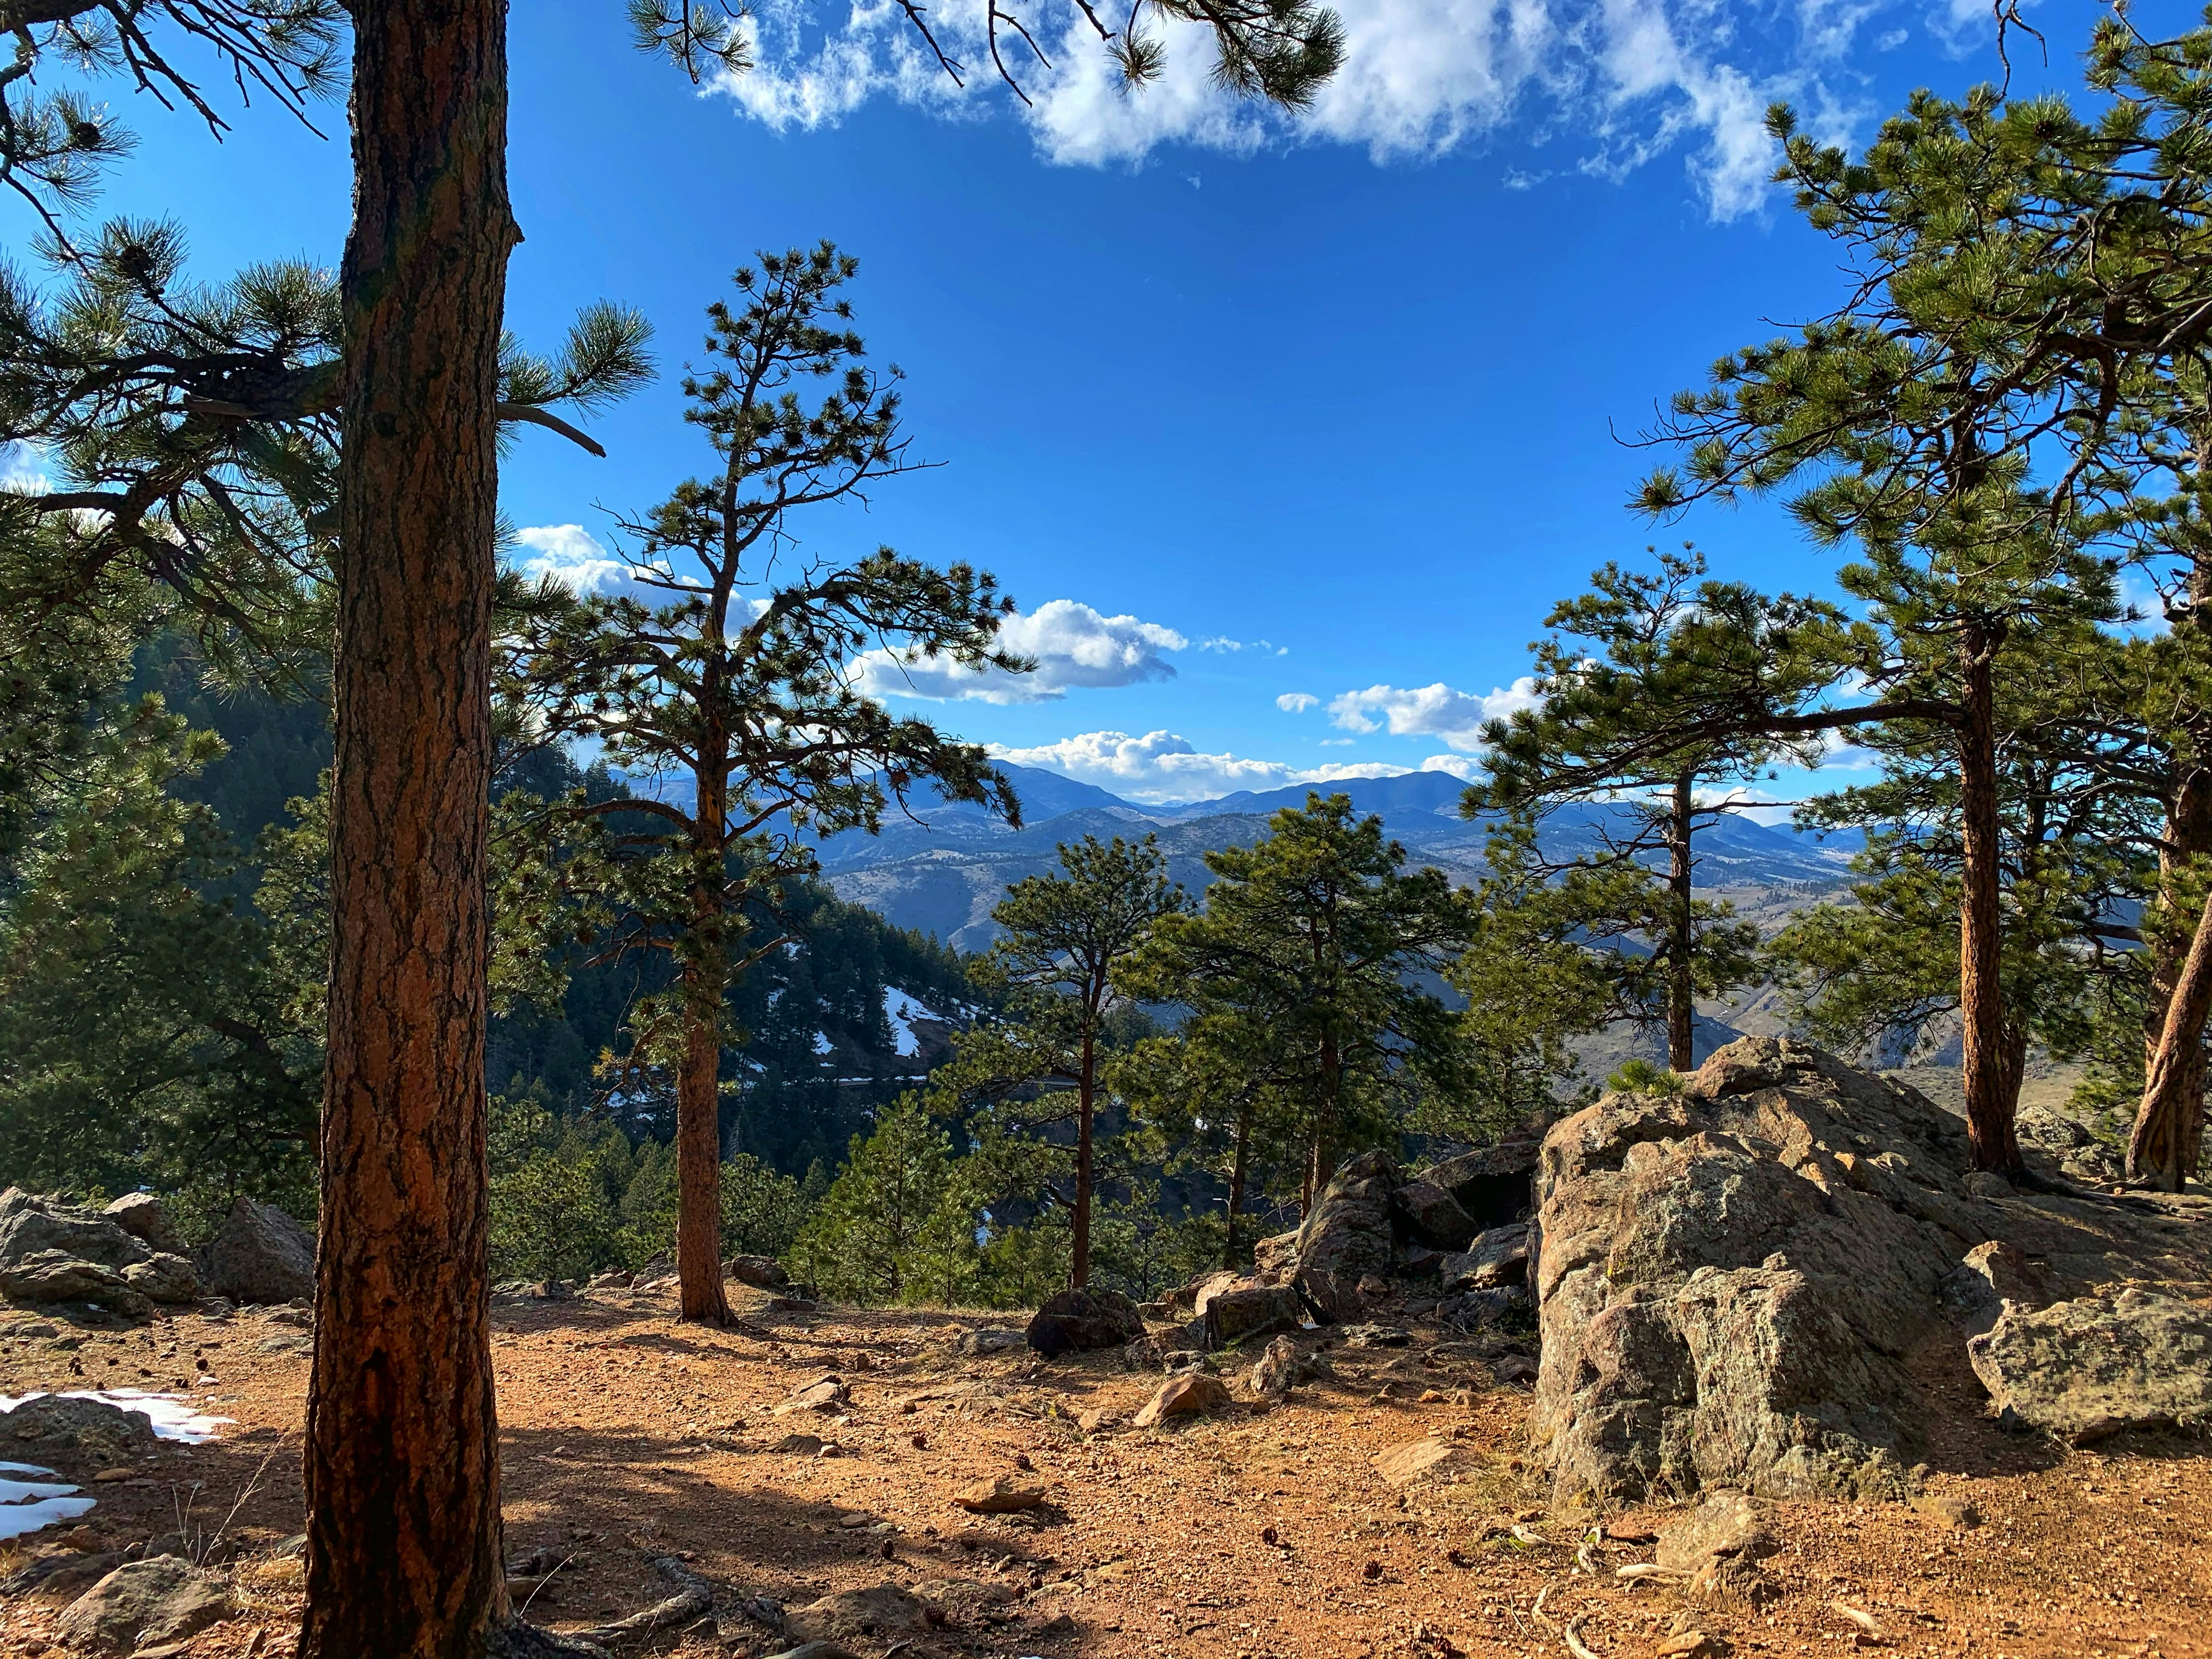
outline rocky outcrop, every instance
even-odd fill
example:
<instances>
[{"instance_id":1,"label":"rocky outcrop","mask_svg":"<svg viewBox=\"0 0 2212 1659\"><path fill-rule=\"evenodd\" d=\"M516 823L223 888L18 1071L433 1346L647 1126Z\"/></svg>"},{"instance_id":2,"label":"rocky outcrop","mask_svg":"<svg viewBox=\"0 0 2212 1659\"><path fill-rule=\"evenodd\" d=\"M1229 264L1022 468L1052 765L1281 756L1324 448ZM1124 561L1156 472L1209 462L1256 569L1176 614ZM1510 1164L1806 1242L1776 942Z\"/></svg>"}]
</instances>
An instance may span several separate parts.
<instances>
[{"instance_id":1,"label":"rocky outcrop","mask_svg":"<svg viewBox=\"0 0 2212 1659\"><path fill-rule=\"evenodd\" d=\"M2063 1194L2000 1199L1969 1170L1963 1122L1921 1095L1787 1040L1749 1037L1717 1052L1679 1094L1613 1094L1556 1125L1542 1144L1534 1273L1543 1360L1531 1428L1561 1498L1589 1493L1602 1501L1688 1495L1725 1486L1763 1495L1900 1492L1931 1405L1918 1373L1930 1364L1965 1369L1969 1303L1987 1311L1991 1262L2019 1295L2033 1283L2055 1298L2124 1277L2203 1279L2202 1246L2121 1201Z\"/></svg>"},{"instance_id":2,"label":"rocky outcrop","mask_svg":"<svg viewBox=\"0 0 2212 1659\"><path fill-rule=\"evenodd\" d=\"M1471 1221L1469 1234L1524 1220L1534 1206L1534 1180L1541 1144L1538 1138L1524 1133L1516 1138L1448 1160L1422 1173L1419 1179L1449 1194Z\"/></svg>"},{"instance_id":3,"label":"rocky outcrop","mask_svg":"<svg viewBox=\"0 0 2212 1659\"><path fill-rule=\"evenodd\" d=\"M1438 1251L1462 1251L1477 1233L1477 1226L1450 1192L1425 1176L1412 1179L1393 1194L1393 1203L1405 1237Z\"/></svg>"},{"instance_id":4,"label":"rocky outcrop","mask_svg":"<svg viewBox=\"0 0 2212 1659\"><path fill-rule=\"evenodd\" d=\"M160 1199L150 1193L127 1194L111 1201L101 1213L129 1234L143 1241L155 1252L177 1255L187 1255L189 1248Z\"/></svg>"},{"instance_id":5,"label":"rocky outcrop","mask_svg":"<svg viewBox=\"0 0 2212 1659\"><path fill-rule=\"evenodd\" d=\"M1465 1251L1446 1256L1439 1267L1440 1282L1446 1291L1493 1288L1526 1282L1530 1239L1528 1224L1521 1223L1490 1229L1472 1240Z\"/></svg>"},{"instance_id":6,"label":"rocky outcrop","mask_svg":"<svg viewBox=\"0 0 2212 1659\"><path fill-rule=\"evenodd\" d=\"M1060 1291L1043 1304L1027 1328L1027 1341L1035 1351L1047 1356L1123 1346L1145 1336L1144 1319L1135 1303L1118 1291L1089 1287Z\"/></svg>"},{"instance_id":7,"label":"rocky outcrop","mask_svg":"<svg viewBox=\"0 0 2212 1659\"><path fill-rule=\"evenodd\" d=\"M13 1188L0 1194L0 1293L12 1301L35 1304L81 1304L128 1318L143 1317L155 1303L184 1304L196 1299L199 1288L189 1261L159 1249L122 1223L130 1219L167 1239L173 1237L156 1200L137 1194L104 1212Z\"/></svg>"},{"instance_id":8,"label":"rocky outcrop","mask_svg":"<svg viewBox=\"0 0 2212 1659\"><path fill-rule=\"evenodd\" d=\"M315 1280L314 1237L283 1211L243 1195L238 1197L221 1229L195 1255L199 1279L209 1292L242 1304L266 1304L313 1298Z\"/></svg>"},{"instance_id":9,"label":"rocky outcrop","mask_svg":"<svg viewBox=\"0 0 2212 1659\"><path fill-rule=\"evenodd\" d=\"M1969 1358L1996 1405L2028 1426L2079 1442L2094 1440L2125 1429L2212 1424L2212 1308L2130 1287L2115 1295L2070 1299L2036 1310L2007 1301L1990 1328L1969 1343Z\"/></svg>"}]
</instances>

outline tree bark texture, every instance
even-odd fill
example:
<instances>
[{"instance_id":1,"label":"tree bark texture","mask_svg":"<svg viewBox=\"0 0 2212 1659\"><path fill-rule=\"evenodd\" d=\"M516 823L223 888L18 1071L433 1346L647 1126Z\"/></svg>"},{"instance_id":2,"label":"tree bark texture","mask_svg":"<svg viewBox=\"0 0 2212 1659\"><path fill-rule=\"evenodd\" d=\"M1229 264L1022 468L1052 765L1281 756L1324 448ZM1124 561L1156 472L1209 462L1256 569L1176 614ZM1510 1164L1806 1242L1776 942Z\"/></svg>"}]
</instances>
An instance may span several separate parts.
<instances>
[{"instance_id":1,"label":"tree bark texture","mask_svg":"<svg viewBox=\"0 0 2212 1659\"><path fill-rule=\"evenodd\" d=\"M2002 993L2001 848L1992 665L1998 640L1994 629L1971 623L1960 636L1962 681L1961 716L1958 737L1961 823L1962 874L1960 992L1963 1028L1963 1079L1971 1152L1976 1168L2013 1176L2024 1171L2014 1124L2025 1055L2025 1040L2007 1018Z\"/></svg>"},{"instance_id":2,"label":"tree bark texture","mask_svg":"<svg viewBox=\"0 0 2212 1659\"><path fill-rule=\"evenodd\" d=\"M493 1375L489 1343L483 1047L486 1016L486 841L490 757L489 638L496 513L496 365L507 255L518 238L506 190L505 6L498 0L353 0L355 216L341 274L345 346L331 856L331 949L314 1355L307 1428L307 1605L298 1650L308 1659L476 1659L510 1621L504 1582Z\"/></svg>"},{"instance_id":3,"label":"tree bark texture","mask_svg":"<svg viewBox=\"0 0 2212 1659\"><path fill-rule=\"evenodd\" d=\"M719 1324L730 1322L720 1255L720 1141L719 1079L723 998L726 994L728 935L732 923L724 910L729 738L716 717L722 687L719 663L708 664L701 700L707 716L700 744L693 821L695 872L690 945L694 956L685 972L684 1046L678 1077L678 1246L679 1318Z\"/></svg>"},{"instance_id":4,"label":"tree bark texture","mask_svg":"<svg viewBox=\"0 0 2212 1659\"><path fill-rule=\"evenodd\" d=\"M1676 1073L1688 1073L1693 1067L1694 993L1691 836L1694 802L1692 775L1684 772L1674 783L1668 828L1669 864L1668 885L1672 912L1668 952L1669 995L1668 1012L1668 1066Z\"/></svg>"},{"instance_id":5,"label":"tree bark texture","mask_svg":"<svg viewBox=\"0 0 2212 1659\"><path fill-rule=\"evenodd\" d=\"M678 1206L677 1255L680 1318L725 1325L730 1318L720 1258L719 1078L720 1048L719 1020L687 1010L685 1048L679 1067L678 1095Z\"/></svg>"},{"instance_id":6,"label":"tree bark texture","mask_svg":"<svg viewBox=\"0 0 2212 1659\"><path fill-rule=\"evenodd\" d=\"M2127 1150L2130 1176L2152 1179L2168 1190L2179 1192L2197 1167L2202 1148L2203 1066L2201 1037L2208 1016L2212 1016L2212 905L2208 905L2194 932L2168 1002L2163 1030L2147 1070L2145 1092Z\"/></svg>"},{"instance_id":7,"label":"tree bark texture","mask_svg":"<svg viewBox=\"0 0 2212 1659\"><path fill-rule=\"evenodd\" d=\"M1224 1268L1236 1269L1242 1265L1238 1247L1238 1225L1244 1206L1247 1183L1249 1140L1253 1108L1249 1105L1238 1115L1226 1209Z\"/></svg>"},{"instance_id":8,"label":"tree bark texture","mask_svg":"<svg viewBox=\"0 0 2212 1659\"><path fill-rule=\"evenodd\" d=\"M1096 1046L1093 1016L1087 1021L1082 1041L1078 1104L1079 1116L1075 1200L1073 1221L1071 1285L1078 1290L1085 1286L1089 1279L1094 1176L1094 1139Z\"/></svg>"}]
</instances>

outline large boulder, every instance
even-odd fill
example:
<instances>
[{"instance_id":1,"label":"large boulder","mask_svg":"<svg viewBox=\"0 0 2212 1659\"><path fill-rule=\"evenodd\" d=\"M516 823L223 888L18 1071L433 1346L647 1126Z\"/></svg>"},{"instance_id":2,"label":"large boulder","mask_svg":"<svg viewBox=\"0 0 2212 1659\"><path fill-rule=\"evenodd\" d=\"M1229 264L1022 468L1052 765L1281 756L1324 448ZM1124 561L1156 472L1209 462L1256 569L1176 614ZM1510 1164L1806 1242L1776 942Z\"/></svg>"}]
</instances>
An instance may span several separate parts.
<instances>
[{"instance_id":1,"label":"large boulder","mask_svg":"<svg viewBox=\"0 0 2212 1659\"><path fill-rule=\"evenodd\" d=\"M1438 1272L1445 1291L1492 1288L1526 1282L1529 1251L1529 1227L1524 1223L1489 1229L1472 1240L1465 1251L1445 1256Z\"/></svg>"},{"instance_id":2,"label":"large boulder","mask_svg":"<svg viewBox=\"0 0 2212 1659\"><path fill-rule=\"evenodd\" d=\"M131 1236L143 1242L155 1252L182 1255L190 1249L160 1199L149 1192L127 1194L111 1201L101 1213Z\"/></svg>"},{"instance_id":3,"label":"large boulder","mask_svg":"<svg viewBox=\"0 0 2212 1659\"><path fill-rule=\"evenodd\" d=\"M1089 1287L1063 1291L1045 1302L1026 1328L1029 1345L1042 1355L1054 1356L1072 1352L1116 1348L1142 1339L1146 1334L1143 1317L1135 1303L1127 1297L1109 1290Z\"/></svg>"},{"instance_id":4,"label":"large boulder","mask_svg":"<svg viewBox=\"0 0 2212 1659\"><path fill-rule=\"evenodd\" d=\"M87 1303L129 1317L140 1317L150 1311L150 1299L130 1284L124 1272L97 1262L83 1260L59 1249L39 1249L0 1260L0 1293L13 1302L31 1304Z\"/></svg>"},{"instance_id":5,"label":"large boulder","mask_svg":"<svg viewBox=\"0 0 2212 1659\"><path fill-rule=\"evenodd\" d=\"M1972 1170L1963 1120L1913 1091L1786 1039L1744 1038L1717 1052L1677 1094L1613 1094L1556 1125L1542 1144L1533 1283L1543 1356L1531 1428L1562 1500L1587 1493L1604 1501L1687 1496L1724 1486L1768 1497L1901 1492L1929 1418L1967 1377L1966 1337L1997 1322L1990 1309L2076 1297L2131 1279L2179 1284L2184 1298L2211 1295L2203 1228L2149 1201L2057 1193L2023 1196ZM2085 1362L2048 1346L2020 1363L2052 1373Z\"/></svg>"},{"instance_id":6,"label":"large boulder","mask_svg":"<svg viewBox=\"0 0 2212 1659\"><path fill-rule=\"evenodd\" d=\"M89 1589L65 1611L53 1631L58 1645L67 1653L125 1655L185 1641L203 1629L228 1616L234 1604L219 1577L198 1571L176 1555L161 1555L119 1566Z\"/></svg>"},{"instance_id":7,"label":"large boulder","mask_svg":"<svg viewBox=\"0 0 2212 1659\"><path fill-rule=\"evenodd\" d=\"M1400 1260L1393 1197L1404 1183L1397 1166L1379 1151L1357 1156L1340 1168L1315 1203L1298 1231L1296 1249L1297 1287L1316 1308L1335 1320L1358 1317L1366 1302L1358 1287L1362 1278L1386 1276L1395 1271Z\"/></svg>"},{"instance_id":8,"label":"large boulder","mask_svg":"<svg viewBox=\"0 0 2212 1659\"><path fill-rule=\"evenodd\" d=\"M126 1285L154 1303L177 1305L197 1302L200 1294L197 1275L191 1261L185 1256L158 1250L145 1261L135 1263L123 1271Z\"/></svg>"},{"instance_id":9,"label":"large boulder","mask_svg":"<svg viewBox=\"0 0 2212 1659\"><path fill-rule=\"evenodd\" d=\"M1538 1139L1526 1135L1443 1162L1418 1176L1419 1180L1449 1195L1471 1222L1470 1233L1524 1220L1534 1205L1534 1180L1541 1145Z\"/></svg>"},{"instance_id":10,"label":"large boulder","mask_svg":"<svg viewBox=\"0 0 2212 1659\"><path fill-rule=\"evenodd\" d=\"M221 1229L196 1254L194 1264L204 1291L241 1304L278 1304L314 1297L315 1249L313 1237L289 1215L277 1208L242 1195L236 1199Z\"/></svg>"},{"instance_id":11,"label":"large boulder","mask_svg":"<svg viewBox=\"0 0 2212 1659\"><path fill-rule=\"evenodd\" d=\"M781 1291L790 1285L788 1274L779 1263L769 1258L740 1255L732 1258L726 1265L726 1276L752 1287Z\"/></svg>"},{"instance_id":12,"label":"large boulder","mask_svg":"<svg viewBox=\"0 0 2212 1659\"><path fill-rule=\"evenodd\" d=\"M2007 1301L1990 1328L1967 1346L1972 1364L1998 1409L2009 1409L2025 1425L2081 1443L2126 1429L2212 1424L2212 1307L2129 1287L2115 1295L2075 1298L2036 1310Z\"/></svg>"}]
</instances>

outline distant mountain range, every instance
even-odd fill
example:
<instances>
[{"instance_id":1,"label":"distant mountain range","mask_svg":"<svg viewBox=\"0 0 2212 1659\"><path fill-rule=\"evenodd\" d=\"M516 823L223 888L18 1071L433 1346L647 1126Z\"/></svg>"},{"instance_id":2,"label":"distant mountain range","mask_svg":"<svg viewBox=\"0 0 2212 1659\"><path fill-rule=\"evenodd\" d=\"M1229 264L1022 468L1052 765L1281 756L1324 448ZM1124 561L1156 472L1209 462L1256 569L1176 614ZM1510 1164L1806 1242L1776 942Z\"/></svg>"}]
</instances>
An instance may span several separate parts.
<instances>
[{"instance_id":1,"label":"distant mountain range","mask_svg":"<svg viewBox=\"0 0 2212 1659\"><path fill-rule=\"evenodd\" d=\"M1304 805L1308 787L1237 793L1208 801L1146 806L1041 769L1002 764L1022 803L1024 826L1016 830L971 805L917 802L909 817L888 820L880 836L836 836L819 849L824 874L842 898L868 907L896 926L915 928L963 951L985 948L997 934L989 914L1011 883L1056 866L1057 847L1083 836L1157 836L1176 879L1196 894L1210 881L1205 853L1258 840L1273 811ZM1348 780L1317 787L1319 793L1345 793L1359 812L1378 814L1415 863L1435 865L1458 881L1471 882L1480 874L1489 825L1457 816L1464 783L1446 773L1425 772ZM1840 884L1857 837L1814 837L1732 816L1701 833L1696 844L1699 886L1711 890L1787 889L1798 899ZM1555 858L1595 849L1606 828L1626 828L1629 808L1595 805L1560 810L1545 822L1541 844Z\"/></svg>"}]
</instances>

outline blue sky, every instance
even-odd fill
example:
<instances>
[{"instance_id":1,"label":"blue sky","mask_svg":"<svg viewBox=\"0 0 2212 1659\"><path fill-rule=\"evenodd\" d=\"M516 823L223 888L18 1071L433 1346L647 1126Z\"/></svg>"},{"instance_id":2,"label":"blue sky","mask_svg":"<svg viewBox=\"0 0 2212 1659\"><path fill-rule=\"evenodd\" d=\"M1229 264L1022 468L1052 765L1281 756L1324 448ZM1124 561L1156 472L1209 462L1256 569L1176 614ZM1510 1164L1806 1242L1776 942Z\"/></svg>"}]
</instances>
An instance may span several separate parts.
<instances>
[{"instance_id":1,"label":"blue sky","mask_svg":"<svg viewBox=\"0 0 2212 1659\"><path fill-rule=\"evenodd\" d=\"M698 343L701 311L754 250L833 239L862 261L853 298L873 355L902 366L915 450L943 466L884 486L869 513L830 514L799 532L823 556L874 545L992 569L1024 607L1014 641L1046 664L1030 685L964 687L932 706L959 733L1139 799L1194 798L1345 772L1469 763L1474 722L1510 699L1544 610L1605 560L1693 537L1721 572L1773 586L1820 587L1829 568L1771 510L1705 511L1671 528L1644 526L1622 506L1647 458L1619 444L1720 352L1822 309L1838 292L1835 257L1761 181L1771 161L1758 118L1770 97L1788 97L1821 134L1863 140L1917 84L1954 93L1997 71L1985 6L1823 0L1747 6L1724 0L1345 0L1352 54L1339 83L1300 121L1238 108L1206 85L1204 52L1176 33L1166 82L1124 99L1060 11L1032 14L1056 67L1031 74L1027 112L978 73L963 94L919 59L896 9L764 0L756 75L702 93L629 47L617 0L531 0L514 13L511 167L525 240L511 267L510 323L550 345L576 307L604 296L644 311L671 372ZM258 109L222 144L115 91L143 141L100 209L173 215L190 227L204 273L271 256L337 262L348 207L342 111L323 110L329 143ZM612 507L641 508L706 463L669 374L592 427L611 453L598 462L546 433L526 434L502 476L523 557L589 574ZM2069 84L2095 9L2050 0L2031 12L2052 52L2015 40L2015 87ZM936 10L965 60L969 6ZM2145 5L2146 29L2183 26L2190 12Z\"/></svg>"}]
</instances>

